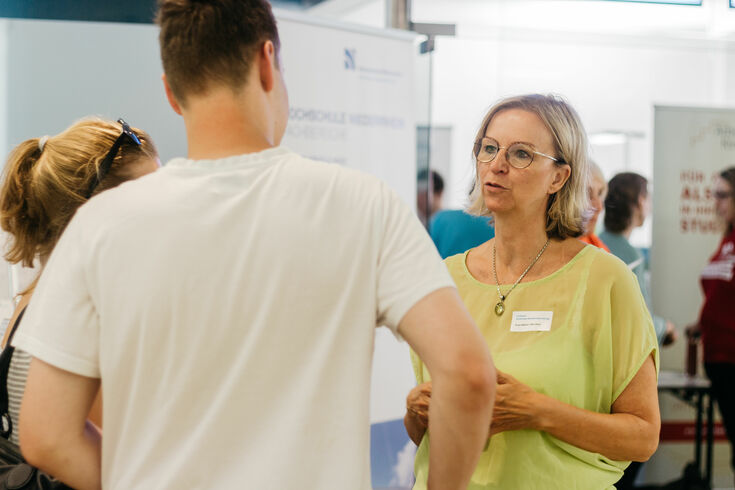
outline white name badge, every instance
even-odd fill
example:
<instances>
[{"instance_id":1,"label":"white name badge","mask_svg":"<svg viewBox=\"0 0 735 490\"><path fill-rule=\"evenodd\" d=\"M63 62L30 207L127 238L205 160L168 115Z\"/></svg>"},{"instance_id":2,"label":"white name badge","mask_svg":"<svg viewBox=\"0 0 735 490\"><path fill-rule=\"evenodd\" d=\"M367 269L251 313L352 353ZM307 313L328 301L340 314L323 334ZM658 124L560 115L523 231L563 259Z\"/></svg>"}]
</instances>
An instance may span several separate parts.
<instances>
[{"instance_id":1,"label":"white name badge","mask_svg":"<svg viewBox=\"0 0 735 490\"><path fill-rule=\"evenodd\" d=\"M523 332L546 331L550 331L552 323L553 311L514 311L512 317L512 322L510 328L511 332Z\"/></svg>"}]
</instances>

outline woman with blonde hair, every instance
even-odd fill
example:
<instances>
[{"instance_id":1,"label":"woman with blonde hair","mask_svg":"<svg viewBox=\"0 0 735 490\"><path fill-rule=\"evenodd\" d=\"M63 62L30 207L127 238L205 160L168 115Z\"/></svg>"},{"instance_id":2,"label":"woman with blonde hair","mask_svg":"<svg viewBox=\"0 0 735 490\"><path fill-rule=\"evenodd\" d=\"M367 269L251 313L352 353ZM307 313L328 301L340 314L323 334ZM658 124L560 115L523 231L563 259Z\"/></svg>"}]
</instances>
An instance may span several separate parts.
<instances>
[{"instance_id":1,"label":"woman with blonde hair","mask_svg":"<svg viewBox=\"0 0 735 490\"><path fill-rule=\"evenodd\" d=\"M5 165L2 186L0 190L0 227L10 235L4 259L11 263L31 267L37 261L42 269L67 225L78 208L95 195L153 171L159 167L157 151L149 135L140 129L130 127L122 120L115 122L94 118L80 120L58 135L30 139L21 143L12 150ZM2 413L2 435L17 444L18 415L31 359L27 353L13 348L10 341L32 296L37 279L22 293L4 337L2 359L9 364L7 379L0 380L7 383L8 413ZM90 420L101 426L101 399L99 394L90 414Z\"/></svg>"},{"instance_id":2,"label":"woman with blonde hair","mask_svg":"<svg viewBox=\"0 0 735 490\"><path fill-rule=\"evenodd\" d=\"M649 314L633 275L617 257L577 240L584 232L589 207L587 195L587 137L578 116L568 103L556 96L528 95L501 100L487 113L478 132L473 153L476 177L469 210L476 215L493 216L496 238L445 261L463 299L491 349L499 372L495 407L487 444L468 489L611 489L631 460L646 461L657 448L660 423L657 394L658 347ZM407 397L406 429L418 448L415 465L416 489L426 489L430 435L426 432L430 412L442 409L431 405L431 379L423 363L414 354L413 359L418 385Z\"/></svg>"}]
</instances>

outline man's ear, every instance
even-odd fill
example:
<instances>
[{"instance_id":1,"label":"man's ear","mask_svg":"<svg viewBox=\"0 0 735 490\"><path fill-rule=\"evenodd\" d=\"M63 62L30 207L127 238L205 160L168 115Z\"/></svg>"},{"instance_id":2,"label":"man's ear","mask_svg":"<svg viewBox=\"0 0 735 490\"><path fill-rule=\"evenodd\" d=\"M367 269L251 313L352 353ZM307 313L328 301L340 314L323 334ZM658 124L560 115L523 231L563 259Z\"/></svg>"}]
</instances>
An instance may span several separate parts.
<instances>
[{"instance_id":1,"label":"man's ear","mask_svg":"<svg viewBox=\"0 0 735 490\"><path fill-rule=\"evenodd\" d=\"M168 82L165 74L163 74L161 78L163 83L167 99L169 103L172 108L178 115L182 115L181 108L172 91Z\"/></svg>"},{"instance_id":2,"label":"man's ear","mask_svg":"<svg viewBox=\"0 0 735 490\"><path fill-rule=\"evenodd\" d=\"M559 191L564 185L569 178L571 174L571 167L567 164L562 165L555 165L555 170L554 177L551 183L549 190L549 194L553 194Z\"/></svg>"},{"instance_id":3,"label":"man's ear","mask_svg":"<svg viewBox=\"0 0 735 490\"><path fill-rule=\"evenodd\" d=\"M262 89L266 92L270 92L275 85L276 75L275 71L278 70L278 61L276 49L272 41L267 40L262 45L258 53L257 60L257 64L259 71L259 76Z\"/></svg>"}]
</instances>

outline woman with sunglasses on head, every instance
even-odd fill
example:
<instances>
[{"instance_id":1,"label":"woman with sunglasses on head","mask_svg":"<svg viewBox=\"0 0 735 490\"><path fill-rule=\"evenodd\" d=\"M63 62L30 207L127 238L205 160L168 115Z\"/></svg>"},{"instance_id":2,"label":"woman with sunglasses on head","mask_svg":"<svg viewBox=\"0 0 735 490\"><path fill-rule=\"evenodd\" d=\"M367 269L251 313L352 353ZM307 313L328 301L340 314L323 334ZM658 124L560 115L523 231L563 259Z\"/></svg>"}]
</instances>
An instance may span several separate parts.
<instances>
[{"instance_id":1,"label":"woman with sunglasses on head","mask_svg":"<svg viewBox=\"0 0 735 490\"><path fill-rule=\"evenodd\" d=\"M159 167L157 152L151 138L144 131L130 127L122 120L115 122L90 117L76 123L56 136L27 139L12 150L6 162L0 196L0 227L9 234L9 242L5 257L8 262L31 267L37 259L42 270L64 230L78 208L95 195L153 171ZM10 421L2 420L7 429L3 435L17 444L18 415L31 357L27 353L11 348L9 339L20 325L23 313L31 298L37 279L22 293L3 339L4 350L2 356L10 364L7 379ZM101 426L101 396L99 392L89 417L96 425Z\"/></svg>"},{"instance_id":2,"label":"woman with sunglasses on head","mask_svg":"<svg viewBox=\"0 0 735 490\"><path fill-rule=\"evenodd\" d=\"M687 335L696 339L701 335L705 371L711 382L712 392L720 410L727 435L731 445L732 453L731 466L735 470L735 391L732 387L732 381L735 377L735 274L735 167L730 167L720 173L714 184L715 213L724 226L724 235L716 251L701 273L700 280L704 295L704 303L697 323L687 328Z\"/></svg>"},{"instance_id":3,"label":"woman with sunglasses on head","mask_svg":"<svg viewBox=\"0 0 735 490\"><path fill-rule=\"evenodd\" d=\"M577 113L564 101L556 96L528 95L502 100L487 113L477 134L474 152L476 183L468 210L476 215L493 216L496 238L445 261L465 303L494 354L499 373L495 407L487 444L468 489L611 489L631 460L647 460L657 448L660 424L656 384L658 348L650 317L634 276L615 256L580 241L589 207L587 196L587 139ZM411 439L419 445L415 463L416 489L426 489L430 436L426 430L432 408L430 376L422 362L413 355L414 367L419 385L408 394L404 422Z\"/></svg>"}]
</instances>

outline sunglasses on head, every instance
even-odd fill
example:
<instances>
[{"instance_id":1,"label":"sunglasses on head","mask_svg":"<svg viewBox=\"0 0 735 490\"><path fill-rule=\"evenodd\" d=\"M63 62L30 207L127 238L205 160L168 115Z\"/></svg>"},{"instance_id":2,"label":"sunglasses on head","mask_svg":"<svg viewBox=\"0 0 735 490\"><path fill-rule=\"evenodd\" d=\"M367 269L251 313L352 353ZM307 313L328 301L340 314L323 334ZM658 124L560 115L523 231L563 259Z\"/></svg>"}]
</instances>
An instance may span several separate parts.
<instances>
[{"instance_id":1,"label":"sunglasses on head","mask_svg":"<svg viewBox=\"0 0 735 490\"><path fill-rule=\"evenodd\" d=\"M122 131L103 160L100 164L95 178L92 182L85 197L90 198L94 191L107 174L108 173L119 150L126 138L138 146L142 145L139 139L124 120L121 118L116 121L122 125Z\"/></svg>"}]
</instances>

